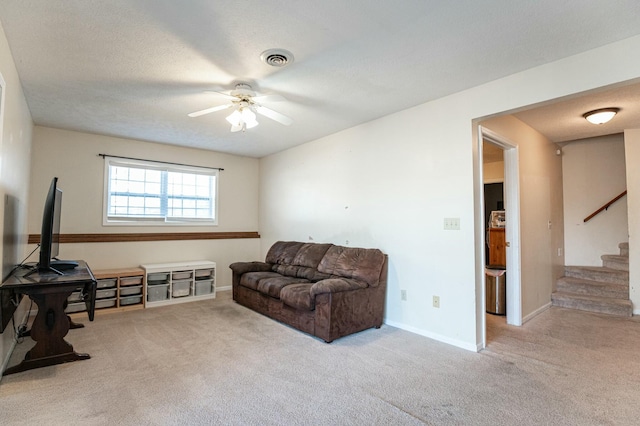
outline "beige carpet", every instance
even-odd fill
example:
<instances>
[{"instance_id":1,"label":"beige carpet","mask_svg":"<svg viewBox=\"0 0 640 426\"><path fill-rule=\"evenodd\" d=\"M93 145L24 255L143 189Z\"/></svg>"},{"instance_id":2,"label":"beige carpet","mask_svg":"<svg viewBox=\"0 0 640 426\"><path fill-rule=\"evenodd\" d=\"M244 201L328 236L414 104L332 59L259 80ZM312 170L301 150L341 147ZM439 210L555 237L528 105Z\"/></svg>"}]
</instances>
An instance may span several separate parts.
<instances>
[{"instance_id":1,"label":"beige carpet","mask_svg":"<svg viewBox=\"0 0 640 426\"><path fill-rule=\"evenodd\" d=\"M78 351L91 353L91 360L44 368L4 377L0 383L0 424L51 425L186 425L209 424L238 425L405 425L434 424L525 425L582 425L637 424L640 418L640 322L635 319L623 319L556 308L549 309L520 328L505 325L504 318L489 316L489 348L478 355L388 326L343 338L329 345L235 304L227 291L214 300L99 316L84 329L71 330L66 338ZM18 363L33 342L28 340L17 347L10 364Z\"/></svg>"}]
</instances>

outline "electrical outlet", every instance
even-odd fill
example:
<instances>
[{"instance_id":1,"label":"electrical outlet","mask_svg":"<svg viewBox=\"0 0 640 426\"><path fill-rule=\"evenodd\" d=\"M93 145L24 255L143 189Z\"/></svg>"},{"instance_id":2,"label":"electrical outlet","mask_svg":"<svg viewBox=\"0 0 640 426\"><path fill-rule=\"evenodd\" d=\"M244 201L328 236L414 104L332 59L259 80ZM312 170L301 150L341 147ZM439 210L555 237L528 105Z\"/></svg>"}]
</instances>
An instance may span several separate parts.
<instances>
[{"instance_id":1,"label":"electrical outlet","mask_svg":"<svg viewBox=\"0 0 640 426\"><path fill-rule=\"evenodd\" d=\"M401 291L401 300L403 301L407 301L407 291L403 289Z\"/></svg>"},{"instance_id":2,"label":"electrical outlet","mask_svg":"<svg viewBox=\"0 0 640 426\"><path fill-rule=\"evenodd\" d=\"M433 307L438 308L440 308L440 300L439 296L433 296Z\"/></svg>"}]
</instances>

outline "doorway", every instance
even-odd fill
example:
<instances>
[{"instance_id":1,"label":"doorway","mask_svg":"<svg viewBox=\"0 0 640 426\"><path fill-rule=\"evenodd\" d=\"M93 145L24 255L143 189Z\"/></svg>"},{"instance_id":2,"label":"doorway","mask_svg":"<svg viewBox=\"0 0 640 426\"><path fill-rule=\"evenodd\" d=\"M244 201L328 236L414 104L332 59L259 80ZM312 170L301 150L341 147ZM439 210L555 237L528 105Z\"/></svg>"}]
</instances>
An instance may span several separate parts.
<instances>
[{"instance_id":1,"label":"doorway","mask_svg":"<svg viewBox=\"0 0 640 426\"><path fill-rule=\"evenodd\" d=\"M508 226L505 227L506 270L508 271L508 278L506 282L506 320L508 324L520 326L522 322L521 289L520 234L520 208L518 150L518 146L514 143L494 132L480 126L478 133L478 154L479 185L483 185L480 193L484 194L484 181L483 146L485 141L502 149L504 161L504 180L503 184L504 198L503 203ZM482 239L477 243L482 245L480 259L477 263L476 277L480 277L481 289L478 293L481 300L476 305L481 312L477 313L480 328L481 340L479 349L486 347L487 325L485 310L487 293L486 288L485 263L487 258L487 249L483 235ZM490 218L486 216L484 197L480 197L477 210L481 216L482 231L484 235L484 226Z\"/></svg>"}]
</instances>

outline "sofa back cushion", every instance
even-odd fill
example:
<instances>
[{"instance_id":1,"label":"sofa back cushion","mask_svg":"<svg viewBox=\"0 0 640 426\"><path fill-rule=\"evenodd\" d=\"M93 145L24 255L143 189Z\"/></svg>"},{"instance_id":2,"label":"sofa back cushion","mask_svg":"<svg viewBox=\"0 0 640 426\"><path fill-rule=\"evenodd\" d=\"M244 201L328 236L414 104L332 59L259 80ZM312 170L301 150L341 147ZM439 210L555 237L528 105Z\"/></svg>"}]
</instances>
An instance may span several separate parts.
<instances>
[{"instance_id":1,"label":"sofa back cushion","mask_svg":"<svg viewBox=\"0 0 640 426\"><path fill-rule=\"evenodd\" d=\"M293 242L277 242L271 247L265 261L273 264L272 271L279 273L286 276L302 278L315 282L324 279L329 278L329 275L318 272L317 268L319 263L332 244L324 244Z\"/></svg>"},{"instance_id":2,"label":"sofa back cushion","mask_svg":"<svg viewBox=\"0 0 640 426\"><path fill-rule=\"evenodd\" d=\"M332 244L308 243L304 243L298 251L292 262L293 265L307 267L317 269L320 262Z\"/></svg>"},{"instance_id":3,"label":"sofa back cushion","mask_svg":"<svg viewBox=\"0 0 640 426\"><path fill-rule=\"evenodd\" d=\"M300 242L290 241L287 242L283 241L278 241L272 245L267 254L266 259L266 263L276 264L280 264L291 265L296 255L304 243Z\"/></svg>"},{"instance_id":4,"label":"sofa back cushion","mask_svg":"<svg viewBox=\"0 0 640 426\"><path fill-rule=\"evenodd\" d=\"M373 287L378 286L380 275L384 266L385 258L384 254L377 249L354 248L339 246L333 246L329 248L318 266L318 271L322 273L352 279L363 282Z\"/></svg>"}]
</instances>

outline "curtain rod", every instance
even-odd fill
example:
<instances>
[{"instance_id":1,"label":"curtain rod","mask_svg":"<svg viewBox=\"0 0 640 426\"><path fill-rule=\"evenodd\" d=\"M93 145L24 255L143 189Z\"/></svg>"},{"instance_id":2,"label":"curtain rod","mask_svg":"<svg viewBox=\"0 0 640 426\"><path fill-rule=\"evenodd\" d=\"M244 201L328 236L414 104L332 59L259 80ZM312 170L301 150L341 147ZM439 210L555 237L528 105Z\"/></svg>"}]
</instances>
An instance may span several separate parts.
<instances>
[{"instance_id":1,"label":"curtain rod","mask_svg":"<svg viewBox=\"0 0 640 426\"><path fill-rule=\"evenodd\" d=\"M143 161L148 161L158 163L175 165L191 167L196 167L224 171L224 168L212 167L202 166L196 165L192 165L180 163L162 161L143 159L130 157L118 156L107 154L103 154L101 153L97 156L115 158L132 160Z\"/></svg>"}]
</instances>

